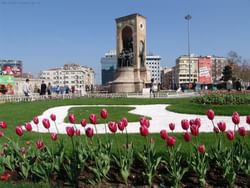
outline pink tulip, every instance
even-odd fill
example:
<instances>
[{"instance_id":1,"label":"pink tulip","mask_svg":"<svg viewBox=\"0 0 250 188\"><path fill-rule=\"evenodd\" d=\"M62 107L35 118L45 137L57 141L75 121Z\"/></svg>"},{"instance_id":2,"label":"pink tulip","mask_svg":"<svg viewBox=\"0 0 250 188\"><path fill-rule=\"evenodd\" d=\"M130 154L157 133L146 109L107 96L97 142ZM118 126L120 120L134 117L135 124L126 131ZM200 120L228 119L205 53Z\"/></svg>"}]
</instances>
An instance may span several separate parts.
<instances>
[{"instance_id":1,"label":"pink tulip","mask_svg":"<svg viewBox=\"0 0 250 188\"><path fill-rule=\"evenodd\" d=\"M91 114L89 117L90 122L95 125L97 122L97 118L95 114Z\"/></svg>"},{"instance_id":2,"label":"pink tulip","mask_svg":"<svg viewBox=\"0 0 250 188\"><path fill-rule=\"evenodd\" d=\"M189 121L187 119L183 119L181 122L181 125L184 130L188 130L189 128Z\"/></svg>"},{"instance_id":3,"label":"pink tulip","mask_svg":"<svg viewBox=\"0 0 250 188\"><path fill-rule=\"evenodd\" d=\"M121 120L118 124L118 129L121 131L123 131L125 128L124 122Z\"/></svg>"},{"instance_id":4,"label":"pink tulip","mask_svg":"<svg viewBox=\"0 0 250 188\"><path fill-rule=\"evenodd\" d=\"M226 123L223 121L219 121L221 122L217 123L217 125L220 131L223 132L226 130Z\"/></svg>"},{"instance_id":5,"label":"pink tulip","mask_svg":"<svg viewBox=\"0 0 250 188\"><path fill-rule=\"evenodd\" d=\"M52 121L56 121L56 115L54 114L52 114L51 113L50 118Z\"/></svg>"},{"instance_id":6,"label":"pink tulip","mask_svg":"<svg viewBox=\"0 0 250 188\"><path fill-rule=\"evenodd\" d=\"M239 131L238 129L239 133L239 135L243 137L246 135L246 129L243 127L239 127Z\"/></svg>"},{"instance_id":7,"label":"pink tulip","mask_svg":"<svg viewBox=\"0 0 250 188\"><path fill-rule=\"evenodd\" d=\"M191 134L194 136L198 136L199 134L199 127L196 125L192 125L191 127L190 125Z\"/></svg>"},{"instance_id":8,"label":"pink tulip","mask_svg":"<svg viewBox=\"0 0 250 188\"><path fill-rule=\"evenodd\" d=\"M176 138L173 136L168 136L168 138L166 140L167 145L171 147L175 145L176 143Z\"/></svg>"},{"instance_id":9,"label":"pink tulip","mask_svg":"<svg viewBox=\"0 0 250 188\"><path fill-rule=\"evenodd\" d=\"M17 126L16 129L16 133L18 136L22 136L23 135L23 131L21 127L19 126Z\"/></svg>"},{"instance_id":10,"label":"pink tulip","mask_svg":"<svg viewBox=\"0 0 250 188\"><path fill-rule=\"evenodd\" d=\"M238 125L240 122L240 117L238 113L236 112L234 112L232 116L232 120L235 125Z\"/></svg>"},{"instance_id":11,"label":"pink tulip","mask_svg":"<svg viewBox=\"0 0 250 188\"><path fill-rule=\"evenodd\" d=\"M38 140L37 139L36 144L37 149L41 150L42 149L45 147L43 140Z\"/></svg>"},{"instance_id":12,"label":"pink tulip","mask_svg":"<svg viewBox=\"0 0 250 188\"><path fill-rule=\"evenodd\" d=\"M167 131L165 130L161 130L160 133L161 138L165 140L167 139L168 135Z\"/></svg>"},{"instance_id":13,"label":"pink tulip","mask_svg":"<svg viewBox=\"0 0 250 188\"><path fill-rule=\"evenodd\" d=\"M7 128L7 122L3 121L0 121L0 127L4 129Z\"/></svg>"},{"instance_id":14,"label":"pink tulip","mask_svg":"<svg viewBox=\"0 0 250 188\"><path fill-rule=\"evenodd\" d=\"M39 120L38 117L35 116L33 119L34 124L38 125L39 124Z\"/></svg>"},{"instance_id":15,"label":"pink tulip","mask_svg":"<svg viewBox=\"0 0 250 188\"><path fill-rule=\"evenodd\" d=\"M191 133L185 132L183 134L183 138L186 142L190 142L192 138L190 134Z\"/></svg>"},{"instance_id":16,"label":"pink tulip","mask_svg":"<svg viewBox=\"0 0 250 188\"><path fill-rule=\"evenodd\" d=\"M215 115L214 111L211 109L210 108L207 112L207 116L209 120L213 120Z\"/></svg>"},{"instance_id":17,"label":"pink tulip","mask_svg":"<svg viewBox=\"0 0 250 188\"><path fill-rule=\"evenodd\" d=\"M43 126L47 129L51 128L50 127L50 123L48 119L44 119L42 120Z\"/></svg>"},{"instance_id":18,"label":"pink tulip","mask_svg":"<svg viewBox=\"0 0 250 188\"><path fill-rule=\"evenodd\" d=\"M88 127L85 132L87 136L87 137L92 138L94 134L93 128L89 127Z\"/></svg>"},{"instance_id":19,"label":"pink tulip","mask_svg":"<svg viewBox=\"0 0 250 188\"><path fill-rule=\"evenodd\" d=\"M67 135L71 137L74 136L75 131L74 128L75 127L66 127L66 129Z\"/></svg>"},{"instance_id":20,"label":"pink tulip","mask_svg":"<svg viewBox=\"0 0 250 188\"><path fill-rule=\"evenodd\" d=\"M123 117L121 120L123 123L126 128L128 124L128 121L126 117Z\"/></svg>"},{"instance_id":21,"label":"pink tulip","mask_svg":"<svg viewBox=\"0 0 250 188\"><path fill-rule=\"evenodd\" d=\"M57 139L57 133L51 133L51 140L56 141Z\"/></svg>"},{"instance_id":22,"label":"pink tulip","mask_svg":"<svg viewBox=\"0 0 250 188\"><path fill-rule=\"evenodd\" d=\"M32 131L32 127L30 123L28 122L26 123L25 124L25 129L28 131Z\"/></svg>"},{"instance_id":23,"label":"pink tulip","mask_svg":"<svg viewBox=\"0 0 250 188\"><path fill-rule=\"evenodd\" d=\"M215 127L213 129L214 133L216 133L216 134L220 132L219 128Z\"/></svg>"},{"instance_id":24,"label":"pink tulip","mask_svg":"<svg viewBox=\"0 0 250 188\"><path fill-rule=\"evenodd\" d=\"M250 115L249 115L247 116L246 117L246 123L250 125Z\"/></svg>"},{"instance_id":25,"label":"pink tulip","mask_svg":"<svg viewBox=\"0 0 250 188\"><path fill-rule=\"evenodd\" d=\"M203 145L199 145L197 148L198 152L202 154L205 153L206 150L205 145L201 144Z\"/></svg>"},{"instance_id":26,"label":"pink tulip","mask_svg":"<svg viewBox=\"0 0 250 188\"><path fill-rule=\"evenodd\" d=\"M82 135L81 134L81 133L80 129L76 129L75 131L75 135L78 136Z\"/></svg>"},{"instance_id":27,"label":"pink tulip","mask_svg":"<svg viewBox=\"0 0 250 188\"><path fill-rule=\"evenodd\" d=\"M108 117L108 113L107 109L103 108L100 112L101 117L104 119L106 119Z\"/></svg>"},{"instance_id":28,"label":"pink tulip","mask_svg":"<svg viewBox=\"0 0 250 188\"><path fill-rule=\"evenodd\" d=\"M169 123L169 127L172 132L175 128L175 124L173 123Z\"/></svg>"},{"instance_id":29,"label":"pink tulip","mask_svg":"<svg viewBox=\"0 0 250 188\"><path fill-rule=\"evenodd\" d=\"M231 141L234 140L235 136L235 133L233 131L229 130L229 132L228 130L226 134L228 139L229 140Z\"/></svg>"},{"instance_id":30,"label":"pink tulip","mask_svg":"<svg viewBox=\"0 0 250 188\"><path fill-rule=\"evenodd\" d=\"M86 119L82 119L80 123L81 123L82 127L85 127L87 124L87 120Z\"/></svg>"},{"instance_id":31,"label":"pink tulip","mask_svg":"<svg viewBox=\"0 0 250 188\"><path fill-rule=\"evenodd\" d=\"M200 118L196 118L194 121L194 122L198 127L199 129L201 125L201 121Z\"/></svg>"},{"instance_id":32,"label":"pink tulip","mask_svg":"<svg viewBox=\"0 0 250 188\"><path fill-rule=\"evenodd\" d=\"M73 114L69 114L68 119L71 124L75 124L76 120L75 115Z\"/></svg>"},{"instance_id":33,"label":"pink tulip","mask_svg":"<svg viewBox=\"0 0 250 188\"><path fill-rule=\"evenodd\" d=\"M195 124L195 123L194 119L193 119L189 120L190 127L191 126Z\"/></svg>"},{"instance_id":34,"label":"pink tulip","mask_svg":"<svg viewBox=\"0 0 250 188\"><path fill-rule=\"evenodd\" d=\"M0 131L0 137L3 137L4 136L4 132Z\"/></svg>"},{"instance_id":35,"label":"pink tulip","mask_svg":"<svg viewBox=\"0 0 250 188\"><path fill-rule=\"evenodd\" d=\"M147 136L149 133L148 128L145 126L141 126L140 128L140 132L141 136Z\"/></svg>"},{"instance_id":36,"label":"pink tulip","mask_svg":"<svg viewBox=\"0 0 250 188\"><path fill-rule=\"evenodd\" d=\"M148 129L150 125L150 121L145 117L141 117L139 121L140 121L140 125L142 126L146 126Z\"/></svg>"},{"instance_id":37,"label":"pink tulip","mask_svg":"<svg viewBox=\"0 0 250 188\"><path fill-rule=\"evenodd\" d=\"M112 121L108 123L109 130L113 133L116 133L117 129L117 123L116 122L112 122Z\"/></svg>"},{"instance_id":38,"label":"pink tulip","mask_svg":"<svg viewBox=\"0 0 250 188\"><path fill-rule=\"evenodd\" d=\"M142 118L141 116L139 121L141 126L144 126L145 124L145 119L147 119L143 116Z\"/></svg>"}]
</instances>

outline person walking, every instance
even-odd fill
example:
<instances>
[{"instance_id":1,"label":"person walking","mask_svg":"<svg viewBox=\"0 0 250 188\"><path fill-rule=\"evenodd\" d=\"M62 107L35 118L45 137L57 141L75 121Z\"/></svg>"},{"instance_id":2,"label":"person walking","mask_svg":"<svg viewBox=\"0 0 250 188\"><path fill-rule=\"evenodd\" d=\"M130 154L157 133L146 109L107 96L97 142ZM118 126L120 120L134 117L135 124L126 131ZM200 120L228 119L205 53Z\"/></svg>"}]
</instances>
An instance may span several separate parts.
<instances>
[{"instance_id":1,"label":"person walking","mask_svg":"<svg viewBox=\"0 0 250 188\"><path fill-rule=\"evenodd\" d=\"M42 82L40 91L40 95L43 96L46 94L46 89L47 87L45 83L44 82L43 80Z\"/></svg>"},{"instance_id":2,"label":"person walking","mask_svg":"<svg viewBox=\"0 0 250 188\"><path fill-rule=\"evenodd\" d=\"M52 87L51 83L49 82L48 84L47 91L48 96L51 100Z\"/></svg>"},{"instance_id":3,"label":"person walking","mask_svg":"<svg viewBox=\"0 0 250 188\"><path fill-rule=\"evenodd\" d=\"M27 78L23 86L23 92L27 99L28 101L28 97L30 96L30 88L29 79Z\"/></svg>"}]
</instances>

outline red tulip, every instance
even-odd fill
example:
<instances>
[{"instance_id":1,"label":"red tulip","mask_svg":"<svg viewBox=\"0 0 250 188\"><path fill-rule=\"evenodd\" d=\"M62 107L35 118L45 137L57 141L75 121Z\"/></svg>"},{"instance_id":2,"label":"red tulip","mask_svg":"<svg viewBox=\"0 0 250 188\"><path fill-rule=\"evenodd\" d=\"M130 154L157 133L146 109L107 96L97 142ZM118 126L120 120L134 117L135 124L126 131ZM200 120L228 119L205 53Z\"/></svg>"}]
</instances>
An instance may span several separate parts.
<instances>
[{"instance_id":1,"label":"red tulip","mask_svg":"<svg viewBox=\"0 0 250 188\"><path fill-rule=\"evenodd\" d=\"M92 138L94 134L93 128L88 127L85 132L87 136L87 137Z\"/></svg>"},{"instance_id":2,"label":"red tulip","mask_svg":"<svg viewBox=\"0 0 250 188\"><path fill-rule=\"evenodd\" d=\"M196 125L192 125L191 127L190 125L191 134L194 136L198 136L199 134L199 127Z\"/></svg>"},{"instance_id":3,"label":"red tulip","mask_svg":"<svg viewBox=\"0 0 250 188\"><path fill-rule=\"evenodd\" d=\"M176 142L176 138L173 136L168 136L168 138L166 140L167 145L172 147L173 146L174 146Z\"/></svg>"},{"instance_id":4,"label":"red tulip","mask_svg":"<svg viewBox=\"0 0 250 188\"><path fill-rule=\"evenodd\" d=\"M0 180L4 181L8 181L11 176L11 174L9 172L5 171L4 173L0 175Z\"/></svg>"},{"instance_id":5,"label":"red tulip","mask_svg":"<svg viewBox=\"0 0 250 188\"><path fill-rule=\"evenodd\" d=\"M112 122L112 121L108 123L109 130L113 133L116 133L117 129L117 123L116 122Z\"/></svg>"},{"instance_id":6,"label":"red tulip","mask_svg":"<svg viewBox=\"0 0 250 188\"><path fill-rule=\"evenodd\" d=\"M74 136L75 131L74 128L75 127L66 127L66 129L67 135L71 137Z\"/></svg>"},{"instance_id":7,"label":"red tulip","mask_svg":"<svg viewBox=\"0 0 250 188\"><path fill-rule=\"evenodd\" d=\"M4 132L0 131L0 137L3 137L4 136Z\"/></svg>"},{"instance_id":8,"label":"red tulip","mask_svg":"<svg viewBox=\"0 0 250 188\"><path fill-rule=\"evenodd\" d=\"M43 140L38 140L37 139L36 144L37 149L41 150L42 149L45 147Z\"/></svg>"},{"instance_id":9,"label":"red tulip","mask_svg":"<svg viewBox=\"0 0 250 188\"><path fill-rule=\"evenodd\" d=\"M232 131L231 130L227 131L227 135L226 133L228 140L232 141L233 139L234 141L235 135L236 134Z\"/></svg>"},{"instance_id":10,"label":"red tulip","mask_svg":"<svg viewBox=\"0 0 250 188\"><path fill-rule=\"evenodd\" d=\"M54 114L52 114L51 113L50 118L52 121L56 121L56 115Z\"/></svg>"},{"instance_id":11,"label":"red tulip","mask_svg":"<svg viewBox=\"0 0 250 188\"><path fill-rule=\"evenodd\" d=\"M172 132L175 128L175 124L174 123L170 123L169 126L169 127Z\"/></svg>"},{"instance_id":12,"label":"red tulip","mask_svg":"<svg viewBox=\"0 0 250 188\"><path fill-rule=\"evenodd\" d=\"M100 113L101 117L104 119L106 119L108 117L108 113L107 109L103 108Z\"/></svg>"},{"instance_id":13,"label":"red tulip","mask_svg":"<svg viewBox=\"0 0 250 188\"><path fill-rule=\"evenodd\" d=\"M145 124L145 119L147 119L143 116L142 118L141 116L139 121L141 126L144 126Z\"/></svg>"},{"instance_id":14,"label":"red tulip","mask_svg":"<svg viewBox=\"0 0 250 188\"><path fill-rule=\"evenodd\" d=\"M220 132L220 130L216 127L214 127L213 130L216 134Z\"/></svg>"},{"instance_id":15,"label":"red tulip","mask_svg":"<svg viewBox=\"0 0 250 188\"><path fill-rule=\"evenodd\" d=\"M203 154L203 152L204 154L206 150L205 145L201 144L203 145L199 145L197 148L198 152Z\"/></svg>"},{"instance_id":16,"label":"red tulip","mask_svg":"<svg viewBox=\"0 0 250 188\"><path fill-rule=\"evenodd\" d=\"M121 120L123 123L126 128L128 124L128 121L126 117L123 117Z\"/></svg>"},{"instance_id":17,"label":"red tulip","mask_svg":"<svg viewBox=\"0 0 250 188\"><path fill-rule=\"evenodd\" d=\"M250 125L250 115L249 115L247 116L246 117L246 123Z\"/></svg>"},{"instance_id":18,"label":"red tulip","mask_svg":"<svg viewBox=\"0 0 250 188\"><path fill-rule=\"evenodd\" d=\"M87 120L86 119L82 119L80 123L81 123L82 127L85 127L87 124Z\"/></svg>"},{"instance_id":19,"label":"red tulip","mask_svg":"<svg viewBox=\"0 0 250 188\"><path fill-rule=\"evenodd\" d=\"M34 117L33 120L34 124L38 125L39 124L39 120L38 117Z\"/></svg>"},{"instance_id":20,"label":"red tulip","mask_svg":"<svg viewBox=\"0 0 250 188\"><path fill-rule=\"evenodd\" d=\"M218 124L217 122L217 125L220 131L223 132L226 130L226 123L222 121L221 120Z\"/></svg>"},{"instance_id":21,"label":"red tulip","mask_svg":"<svg viewBox=\"0 0 250 188\"><path fill-rule=\"evenodd\" d=\"M148 128L145 126L141 126L140 129L140 134L143 136L147 136L149 133Z\"/></svg>"},{"instance_id":22,"label":"red tulip","mask_svg":"<svg viewBox=\"0 0 250 188\"><path fill-rule=\"evenodd\" d=\"M199 129L201 125L201 121L200 118L196 118L194 121L194 122L198 127Z\"/></svg>"},{"instance_id":23,"label":"red tulip","mask_svg":"<svg viewBox=\"0 0 250 188\"><path fill-rule=\"evenodd\" d=\"M161 130L160 133L161 138L165 140L167 139L168 135L167 131L165 130Z\"/></svg>"},{"instance_id":24,"label":"red tulip","mask_svg":"<svg viewBox=\"0 0 250 188\"><path fill-rule=\"evenodd\" d=\"M207 112L207 116L209 120L213 120L215 115L214 111L211 109L210 108Z\"/></svg>"},{"instance_id":25,"label":"red tulip","mask_svg":"<svg viewBox=\"0 0 250 188\"><path fill-rule=\"evenodd\" d=\"M81 136L81 130L80 129L76 129L75 132L76 136Z\"/></svg>"},{"instance_id":26,"label":"red tulip","mask_svg":"<svg viewBox=\"0 0 250 188\"><path fill-rule=\"evenodd\" d=\"M194 125L195 123L196 122L192 119L190 120L189 121L190 126Z\"/></svg>"},{"instance_id":27,"label":"red tulip","mask_svg":"<svg viewBox=\"0 0 250 188\"><path fill-rule=\"evenodd\" d=\"M238 125L240 122L240 117L238 113L236 112L234 112L232 116L232 120L234 124Z\"/></svg>"},{"instance_id":28,"label":"red tulip","mask_svg":"<svg viewBox=\"0 0 250 188\"><path fill-rule=\"evenodd\" d=\"M69 114L68 119L70 123L75 124L76 120L75 115L73 114Z\"/></svg>"},{"instance_id":29,"label":"red tulip","mask_svg":"<svg viewBox=\"0 0 250 188\"><path fill-rule=\"evenodd\" d=\"M239 131L238 129L240 136L244 137L246 135L246 131L244 127L239 127Z\"/></svg>"},{"instance_id":30,"label":"red tulip","mask_svg":"<svg viewBox=\"0 0 250 188\"><path fill-rule=\"evenodd\" d=\"M43 126L47 129L51 128L50 127L50 123L48 119L44 119L42 120Z\"/></svg>"},{"instance_id":31,"label":"red tulip","mask_svg":"<svg viewBox=\"0 0 250 188\"><path fill-rule=\"evenodd\" d=\"M7 122L3 121L0 121L0 127L4 129L7 128Z\"/></svg>"},{"instance_id":32,"label":"red tulip","mask_svg":"<svg viewBox=\"0 0 250 188\"><path fill-rule=\"evenodd\" d=\"M51 140L56 141L57 139L57 133L51 133Z\"/></svg>"},{"instance_id":33,"label":"red tulip","mask_svg":"<svg viewBox=\"0 0 250 188\"><path fill-rule=\"evenodd\" d=\"M188 132L184 132L183 135L183 139L187 142L191 141L192 137L191 136Z\"/></svg>"},{"instance_id":34,"label":"red tulip","mask_svg":"<svg viewBox=\"0 0 250 188\"><path fill-rule=\"evenodd\" d=\"M19 126L17 126L16 129L16 133L18 136L22 136L23 134L23 129Z\"/></svg>"},{"instance_id":35,"label":"red tulip","mask_svg":"<svg viewBox=\"0 0 250 188\"><path fill-rule=\"evenodd\" d=\"M189 121L187 119L183 119L181 122L181 125L184 130L188 130L189 126Z\"/></svg>"},{"instance_id":36,"label":"red tulip","mask_svg":"<svg viewBox=\"0 0 250 188\"><path fill-rule=\"evenodd\" d=\"M28 122L26 123L25 124L25 129L28 131L32 131L32 127L30 123Z\"/></svg>"},{"instance_id":37,"label":"red tulip","mask_svg":"<svg viewBox=\"0 0 250 188\"><path fill-rule=\"evenodd\" d=\"M118 129L121 131L123 131L125 128L124 122L121 120L118 124Z\"/></svg>"},{"instance_id":38,"label":"red tulip","mask_svg":"<svg viewBox=\"0 0 250 188\"><path fill-rule=\"evenodd\" d=\"M89 117L90 122L95 125L97 122L97 118L95 114L91 114Z\"/></svg>"}]
</instances>

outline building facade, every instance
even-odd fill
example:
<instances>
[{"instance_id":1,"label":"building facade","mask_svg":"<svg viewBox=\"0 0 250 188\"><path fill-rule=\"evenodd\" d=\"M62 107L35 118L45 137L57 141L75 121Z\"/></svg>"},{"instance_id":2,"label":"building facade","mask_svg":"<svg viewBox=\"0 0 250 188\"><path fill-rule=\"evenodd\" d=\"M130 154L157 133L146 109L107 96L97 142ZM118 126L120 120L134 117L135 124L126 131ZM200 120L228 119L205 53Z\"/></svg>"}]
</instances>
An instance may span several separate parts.
<instances>
[{"instance_id":1,"label":"building facade","mask_svg":"<svg viewBox=\"0 0 250 188\"><path fill-rule=\"evenodd\" d=\"M166 67L162 69L161 72L161 89L166 90L174 89L174 67L172 68L166 68Z\"/></svg>"},{"instance_id":2,"label":"building facade","mask_svg":"<svg viewBox=\"0 0 250 188\"><path fill-rule=\"evenodd\" d=\"M151 79L154 79L154 82L157 84L161 84L161 68L160 63L161 57L157 55L147 55L146 58L146 64L149 70L151 75Z\"/></svg>"},{"instance_id":3,"label":"building facade","mask_svg":"<svg viewBox=\"0 0 250 188\"><path fill-rule=\"evenodd\" d=\"M49 81L52 85L52 87L67 87L71 89L74 88L75 91L81 94L83 94L87 91L88 91L92 90L95 84L94 71L92 68L87 67L76 64L66 64L61 68L57 68L46 70L41 72L40 77L40 79L44 80L48 85Z\"/></svg>"}]
</instances>

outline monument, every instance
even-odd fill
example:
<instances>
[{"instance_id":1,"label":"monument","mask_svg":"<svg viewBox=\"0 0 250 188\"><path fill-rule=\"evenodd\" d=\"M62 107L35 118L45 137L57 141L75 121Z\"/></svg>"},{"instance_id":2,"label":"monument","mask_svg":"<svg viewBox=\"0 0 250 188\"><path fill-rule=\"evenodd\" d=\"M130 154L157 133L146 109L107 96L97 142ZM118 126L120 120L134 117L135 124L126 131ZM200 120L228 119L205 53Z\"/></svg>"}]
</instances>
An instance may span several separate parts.
<instances>
[{"instance_id":1,"label":"monument","mask_svg":"<svg viewBox=\"0 0 250 188\"><path fill-rule=\"evenodd\" d=\"M147 69L145 61L146 61L146 18L139 14L132 14L127 16L121 17L116 19L116 40L117 62L117 69L115 75L115 80L111 83L112 91L116 93L133 92L141 92L146 83L150 83L150 74Z\"/></svg>"}]
</instances>

